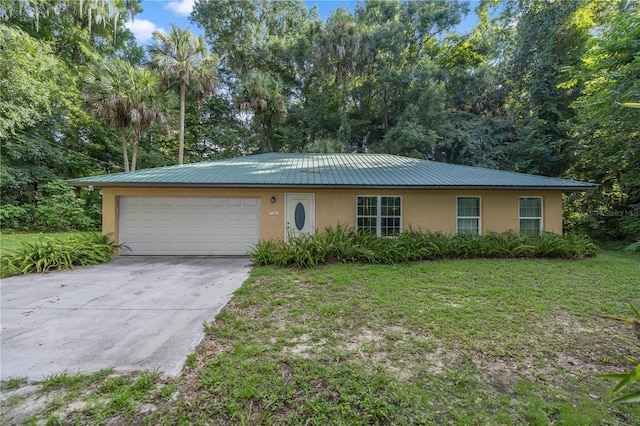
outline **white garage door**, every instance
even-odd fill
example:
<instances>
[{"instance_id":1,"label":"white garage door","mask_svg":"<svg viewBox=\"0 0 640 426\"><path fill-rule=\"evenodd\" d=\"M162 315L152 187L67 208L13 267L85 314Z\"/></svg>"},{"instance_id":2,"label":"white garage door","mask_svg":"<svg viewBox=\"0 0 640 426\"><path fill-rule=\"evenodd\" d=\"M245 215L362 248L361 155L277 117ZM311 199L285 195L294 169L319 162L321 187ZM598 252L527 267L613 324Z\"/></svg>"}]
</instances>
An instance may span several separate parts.
<instances>
[{"instance_id":1,"label":"white garage door","mask_svg":"<svg viewBox=\"0 0 640 426\"><path fill-rule=\"evenodd\" d=\"M157 197L131 197L120 197L120 207L119 211L120 229L119 241L132 250L121 250L121 255L245 255L259 239L260 200L256 198Z\"/></svg>"}]
</instances>

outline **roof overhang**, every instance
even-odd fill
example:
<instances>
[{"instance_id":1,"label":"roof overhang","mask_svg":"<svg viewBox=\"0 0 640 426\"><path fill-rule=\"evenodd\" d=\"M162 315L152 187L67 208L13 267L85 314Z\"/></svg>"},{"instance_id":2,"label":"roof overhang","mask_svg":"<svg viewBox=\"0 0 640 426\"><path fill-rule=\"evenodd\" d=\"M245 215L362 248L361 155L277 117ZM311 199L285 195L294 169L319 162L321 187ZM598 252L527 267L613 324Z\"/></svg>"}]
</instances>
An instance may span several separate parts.
<instances>
[{"instance_id":1,"label":"roof overhang","mask_svg":"<svg viewBox=\"0 0 640 426\"><path fill-rule=\"evenodd\" d=\"M497 185L443 185L421 186L396 186L374 185L314 185L292 184L280 185L258 184L213 184L191 183L138 183L124 182L120 183L116 182L94 182L86 181L80 182L66 181L70 186L81 187L112 188L118 187L127 188L246 188L282 189L286 188L323 189L365 189L388 190L524 190L547 191L578 192L592 190L596 189L599 185L595 184L580 186L519 186Z\"/></svg>"}]
</instances>

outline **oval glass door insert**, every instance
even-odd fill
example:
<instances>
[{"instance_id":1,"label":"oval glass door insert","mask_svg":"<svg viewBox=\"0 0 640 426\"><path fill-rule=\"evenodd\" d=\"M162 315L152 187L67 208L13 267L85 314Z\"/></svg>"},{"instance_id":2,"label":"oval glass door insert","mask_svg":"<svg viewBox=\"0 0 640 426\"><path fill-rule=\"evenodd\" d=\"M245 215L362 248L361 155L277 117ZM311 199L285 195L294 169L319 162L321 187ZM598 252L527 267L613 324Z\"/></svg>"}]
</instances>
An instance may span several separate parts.
<instances>
[{"instance_id":1,"label":"oval glass door insert","mask_svg":"<svg viewBox=\"0 0 640 426\"><path fill-rule=\"evenodd\" d=\"M296 206L294 214L294 218L296 227L300 232L304 227L305 223L305 210L303 204L299 202Z\"/></svg>"}]
</instances>

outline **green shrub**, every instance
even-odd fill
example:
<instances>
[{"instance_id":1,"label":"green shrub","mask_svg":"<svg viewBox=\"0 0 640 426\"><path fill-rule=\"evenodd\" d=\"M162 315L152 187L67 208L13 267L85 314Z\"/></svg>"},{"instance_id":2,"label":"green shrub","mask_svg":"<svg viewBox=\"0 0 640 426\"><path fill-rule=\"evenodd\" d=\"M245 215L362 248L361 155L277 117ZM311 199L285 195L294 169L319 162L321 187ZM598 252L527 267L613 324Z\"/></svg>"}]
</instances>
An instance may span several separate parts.
<instances>
[{"instance_id":1,"label":"green shrub","mask_svg":"<svg viewBox=\"0 0 640 426\"><path fill-rule=\"evenodd\" d=\"M11 231L23 231L28 228L30 220L29 209L25 206L18 206L10 204L0 205L0 227L4 232Z\"/></svg>"},{"instance_id":2,"label":"green shrub","mask_svg":"<svg viewBox=\"0 0 640 426\"><path fill-rule=\"evenodd\" d=\"M258 264L263 265L270 265L276 263L276 254L279 250L282 243L280 240L261 240L256 245L251 252L253 260Z\"/></svg>"},{"instance_id":3,"label":"green shrub","mask_svg":"<svg viewBox=\"0 0 640 426\"><path fill-rule=\"evenodd\" d=\"M250 253L253 261L260 265L293 266L303 268L315 267L321 264L334 262L345 263L355 263L395 264L423 260L434 260L446 258L512 258L516 257L537 258L556 258L579 259L596 255L596 246L589 237L570 234L562 236L550 233L544 233L539 236L519 236L512 233L492 233L482 236L454 236L438 233L409 230L396 236L381 238L369 233L364 233L339 225L314 234L306 234L296 238L291 238L286 242L279 240L260 241Z\"/></svg>"},{"instance_id":4,"label":"green shrub","mask_svg":"<svg viewBox=\"0 0 640 426\"><path fill-rule=\"evenodd\" d=\"M33 204L14 205L7 203L0 206L0 228L4 232L51 232L77 230L78 231L97 230L101 221L101 196L100 191L82 191L82 197L77 197L73 189L62 181L52 181L41 186Z\"/></svg>"},{"instance_id":5,"label":"green shrub","mask_svg":"<svg viewBox=\"0 0 640 426\"><path fill-rule=\"evenodd\" d=\"M625 212L625 216L620 219L620 228L625 236L632 241L640 240L640 205L636 205L634 208L630 208L629 210Z\"/></svg>"},{"instance_id":6,"label":"green shrub","mask_svg":"<svg viewBox=\"0 0 640 426\"><path fill-rule=\"evenodd\" d=\"M62 241L47 237L31 242L21 242L21 247L4 254L0 261L0 276L5 277L20 274L26 274L34 272L47 272L51 270L58 270L72 268L76 266L85 266L106 263L112 259L116 249L121 247L110 242L109 236L96 233L83 234L71 239Z\"/></svg>"},{"instance_id":7,"label":"green shrub","mask_svg":"<svg viewBox=\"0 0 640 426\"><path fill-rule=\"evenodd\" d=\"M41 192L36 198L37 204L34 211L34 229L48 232L55 231L82 230L95 228L95 223L87 214L85 207L85 200L78 198L70 186L61 181L53 181L42 186Z\"/></svg>"},{"instance_id":8,"label":"green shrub","mask_svg":"<svg viewBox=\"0 0 640 426\"><path fill-rule=\"evenodd\" d=\"M640 240L638 241L636 241L636 242L629 245L624 248L625 251L638 252L640 252Z\"/></svg>"}]
</instances>

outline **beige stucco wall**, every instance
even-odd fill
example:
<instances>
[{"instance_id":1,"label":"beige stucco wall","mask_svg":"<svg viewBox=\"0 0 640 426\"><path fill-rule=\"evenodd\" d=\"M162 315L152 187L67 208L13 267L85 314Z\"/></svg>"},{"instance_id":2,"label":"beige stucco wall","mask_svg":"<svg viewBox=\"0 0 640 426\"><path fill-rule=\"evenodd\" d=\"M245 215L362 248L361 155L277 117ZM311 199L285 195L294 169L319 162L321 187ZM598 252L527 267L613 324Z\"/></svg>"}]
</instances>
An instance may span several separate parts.
<instances>
[{"instance_id":1,"label":"beige stucco wall","mask_svg":"<svg viewBox=\"0 0 640 426\"><path fill-rule=\"evenodd\" d=\"M511 231L518 232L519 225L518 214L519 196L538 196L543 198L543 226L545 231L562 234L562 193L558 191L502 190L405 190L341 189L260 188L256 189L228 188L103 188L103 232L113 234L115 242L118 235L118 223L117 210L120 196L152 196L259 197L261 201L261 239L284 238L285 206L285 193L314 193L316 206L316 228L321 229L338 223L355 226L356 195L393 195L402 197L403 229L409 228L442 232L452 234L456 233L456 196L481 196L482 233ZM276 197L276 203L271 203L271 197ZM269 214L277 211L278 215Z\"/></svg>"}]
</instances>

